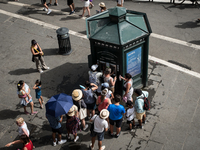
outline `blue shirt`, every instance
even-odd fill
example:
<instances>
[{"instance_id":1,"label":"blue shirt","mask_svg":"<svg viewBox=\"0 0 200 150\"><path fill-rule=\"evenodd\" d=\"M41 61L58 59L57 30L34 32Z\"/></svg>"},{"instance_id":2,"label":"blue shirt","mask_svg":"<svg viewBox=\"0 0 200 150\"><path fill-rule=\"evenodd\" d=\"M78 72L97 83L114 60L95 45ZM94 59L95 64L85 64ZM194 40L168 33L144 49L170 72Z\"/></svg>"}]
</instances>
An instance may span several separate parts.
<instances>
[{"instance_id":1,"label":"blue shirt","mask_svg":"<svg viewBox=\"0 0 200 150\"><path fill-rule=\"evenodd\" d=\"M56 117L46 114L46 116L49 122L51 127L54 129L59 129L61 127L61 123L59 121L61 120L60 116Z\"/></svg>"},{"instance_id":2,"label":"blue shirt","mask_svg":"<svg viewBox=\"0 0 200 150\"><path fill-rule=\"evenodd\" d=\"M36 98L39 99L41 95L41 86L37 86L38 88L39 89L35 89L36 94Z\"/></svg>"},{"instance_id":3,"label":"blue shirt","mask_svg":"<svg viewBox=\"0 0 200 150\"><path fill-rule=\"evenodd\" d=\"M124 112L125 114L125 110L124 106L120 105L110 104L108 108L107 109L110 113L109 118L112 120L120 120L123 116Z\"/></svg>"},{"instance_id":4,"label":"blue shirt","mask_svg":"<svg viewBox=\"0 0 200 150\"><path fill-rule=\"evenodd\" d=\"M144 96L147 97L148 97L148 94L150 94L146 91L142 91L143 94L137 97L135 101L135 108L137 113L143 113L144 111L143 107L144 105Z\"/></svg>"}]
</instances>

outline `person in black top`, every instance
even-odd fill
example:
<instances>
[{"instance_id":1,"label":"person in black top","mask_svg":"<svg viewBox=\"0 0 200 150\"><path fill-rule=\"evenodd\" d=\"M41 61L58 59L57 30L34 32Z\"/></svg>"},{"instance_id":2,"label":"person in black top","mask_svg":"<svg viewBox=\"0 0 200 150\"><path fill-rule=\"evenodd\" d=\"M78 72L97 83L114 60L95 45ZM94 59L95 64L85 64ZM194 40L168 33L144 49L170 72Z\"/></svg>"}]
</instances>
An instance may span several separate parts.
<instances>
[{"instance_id":1,"label":"person in black top","mask_svg":"<svg viewBox=\"0 0 200 150\"><path fill-rule=\"evenodd\" d=\"M44 54L41 48L38 43L34 40L32 40L31 43L32 44L31 47L31 51L33 55L33 57L32 61L36 62L36 66L37 70L41 73L43 72L39 63L40 62L41 62L42 68L47 70L50 69L45 63L43 56Z\"/></svg>"}]
</instances>

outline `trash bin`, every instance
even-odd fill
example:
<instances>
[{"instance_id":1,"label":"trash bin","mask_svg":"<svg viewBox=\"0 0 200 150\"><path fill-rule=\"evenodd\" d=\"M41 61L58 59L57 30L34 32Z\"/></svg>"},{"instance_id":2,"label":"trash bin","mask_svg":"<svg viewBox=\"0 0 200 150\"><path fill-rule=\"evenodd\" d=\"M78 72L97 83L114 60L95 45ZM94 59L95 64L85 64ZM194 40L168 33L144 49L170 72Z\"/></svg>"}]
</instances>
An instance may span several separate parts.
<instances>
[{"instance_id":1,"label":"trash bin","mask_svg":"<svg viewBox=\"0 0 200 150\"><path fill-rule=\"evenodd\" d=\"M72 51L70 42L69 33L69 29L64 27L62 27L56 30L58 42L59 47L59 51L57 51L61 54L65 55L69 55Z\"/></svg>"}]
</instances>

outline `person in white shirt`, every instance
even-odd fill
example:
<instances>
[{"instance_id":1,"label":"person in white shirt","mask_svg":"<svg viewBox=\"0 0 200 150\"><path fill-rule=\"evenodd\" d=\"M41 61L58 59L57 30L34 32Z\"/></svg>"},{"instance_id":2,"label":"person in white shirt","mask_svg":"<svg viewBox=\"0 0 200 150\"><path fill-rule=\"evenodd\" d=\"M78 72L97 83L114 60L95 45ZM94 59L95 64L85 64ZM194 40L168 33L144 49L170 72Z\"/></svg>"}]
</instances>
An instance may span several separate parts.
<instances>
[{"instance_id":1,"label":"person in white shirt","mask_svg":"<svg viewBox=\"0 0 200 150\"><path fill-rule=\"evenodd\" d=\"M136 127L135 124L134 118L135 116L135 110L133 106L133 102L129 101L127 101L127 104L128 108L126 112L127 123L129 126L129 130L131 130Z\"/></svg>"},{"instance_id":2,"label":"person in white shirt","mask_svg":"<svg viewBox=\"0 0 200 150\"><path fill-rule=\"evenodd\" d=\"M104 138L104 132L108 130L108 122L104 119L108 118L109 114L109 111L105 109L103 109L102 111L101 109L100 115L94 115L91 119L91 120L89 121L94 122L94 130L92 131L90 136L92 137L91 141L93 142L90 145L91 150L94 150L94 145L96 137L97 135L98 139L99 150L104 150L105 148L105 146L102 146L102 141Z\"/></svg>"}]
</instances>

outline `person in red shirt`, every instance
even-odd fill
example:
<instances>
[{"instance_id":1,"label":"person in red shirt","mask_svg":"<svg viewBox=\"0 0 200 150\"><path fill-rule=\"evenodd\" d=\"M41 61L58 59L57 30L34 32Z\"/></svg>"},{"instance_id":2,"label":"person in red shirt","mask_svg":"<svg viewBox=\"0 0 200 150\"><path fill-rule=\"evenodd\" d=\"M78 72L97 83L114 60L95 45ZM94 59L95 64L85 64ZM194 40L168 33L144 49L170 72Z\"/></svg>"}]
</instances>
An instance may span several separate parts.
<instances>
[{"instance_id":1,"label":"person in red shirt","mask_svg":"<svg viewBox=\"0 0 200 150\"><path fill-rule=\"evenodd\" d=\"M7 147L8 147L14 144L24 143L23 144L23 146L22 150L33 150L33 148L35 148L33 145L32 141L31 141L27 135L22 135L21 137L20 135L20 140L18 140L11 142L4 146Z\"/></svg>"}]
</instances>

